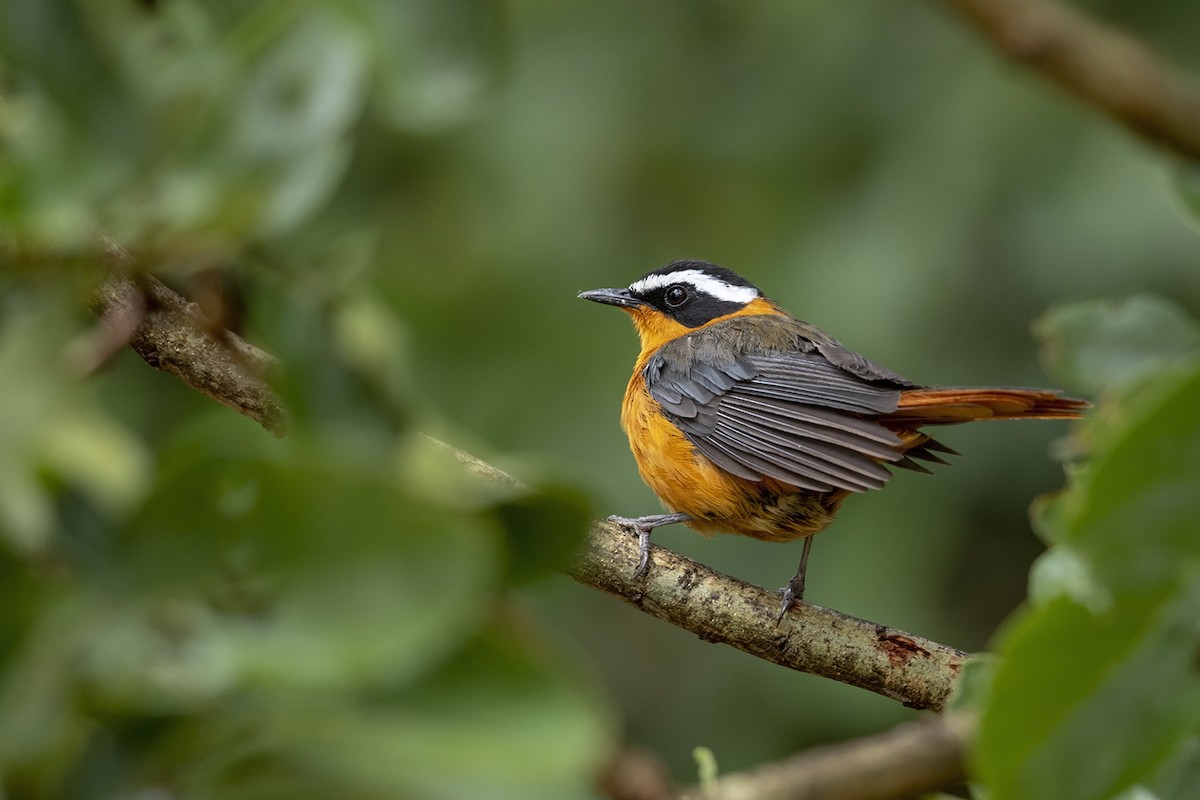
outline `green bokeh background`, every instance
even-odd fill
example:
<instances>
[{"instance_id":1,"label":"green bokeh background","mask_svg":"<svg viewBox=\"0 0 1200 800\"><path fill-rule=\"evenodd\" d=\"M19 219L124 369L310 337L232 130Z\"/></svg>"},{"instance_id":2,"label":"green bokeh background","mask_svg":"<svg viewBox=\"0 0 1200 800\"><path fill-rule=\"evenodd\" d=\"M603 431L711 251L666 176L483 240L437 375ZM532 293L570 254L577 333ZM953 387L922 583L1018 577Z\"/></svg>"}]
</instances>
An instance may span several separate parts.
<instances>
[{"instance_id":1,"label":"green bokeh background","mask_svg":"<svg viewBox=\"0 0 1200 800\"><path fill-rule=\"evenodd\" d=\"M29 302L46 264L76 259L103 229L181 288L201 269L219 268L237 284L247 311L244 335L292 364L314 359L322 329L309 320L336 310L343 359L361 369L364 386L311 388L305 401L368 436L391 424L360 415L356 404L386 406L417 426L533 482L548 478L583 489L598 515L654 513L659 505L638 478L616 419L637 343L622 315L574 299L579 290L624 284L673 258L714 260L747 276L791 311L914 381L946 385L1054 385L1041 368L1031 323L1048 308L1073 300L1155 292L1200 313L1199 241L1175 194L1172 162L993 53L943 7L932 3L759 2L424 2L202 3L185 0L110 4L9 0L0 11L4 162L0 169L0 222L9 245L5 311ZM1031 499L1062 484L1062 469L1051 456L1063 422L965 426L939 437L964 455L932 477L900 473L886 491L852 499L813 548L809 600L969 650L980 649L1025 594L1028 568L1042 548L1027 521ZM695 745L712 747L723 770L740 769L823 742L866 734L914 715L893 702L710 645L555 575L520 586L516 600L589 679L627 741L652 747L687 781ZM101 407L153 447L172 438L190 416L227 413L127 354L94 380ZM800 549L663 528L655 540L730 574L771 587L785 583ZM1148 39L1170 59L1199 71L1200 6L1180 0L1149 4L1087 3L1088 9Z\"/></svg>"}]
</instances>

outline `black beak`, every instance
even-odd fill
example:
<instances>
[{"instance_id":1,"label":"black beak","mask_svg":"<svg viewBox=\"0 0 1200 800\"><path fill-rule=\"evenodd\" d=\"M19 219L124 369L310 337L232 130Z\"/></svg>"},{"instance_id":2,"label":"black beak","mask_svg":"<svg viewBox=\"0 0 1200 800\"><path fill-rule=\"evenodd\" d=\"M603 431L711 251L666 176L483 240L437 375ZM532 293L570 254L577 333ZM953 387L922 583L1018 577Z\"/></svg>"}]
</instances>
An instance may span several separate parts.
<instances>
[{"instance_id":1,"label":"black beak","mask_svg":"<svg viewBox=\"0 0 1200 800\"><path fill-rule=\"evenodd\" d=\"M624 308L631 308L644 305L644 301L631 295L627 288L609 288L581 292L577 297L604 304L612 305Z\"/></svg>"}]
</instances>

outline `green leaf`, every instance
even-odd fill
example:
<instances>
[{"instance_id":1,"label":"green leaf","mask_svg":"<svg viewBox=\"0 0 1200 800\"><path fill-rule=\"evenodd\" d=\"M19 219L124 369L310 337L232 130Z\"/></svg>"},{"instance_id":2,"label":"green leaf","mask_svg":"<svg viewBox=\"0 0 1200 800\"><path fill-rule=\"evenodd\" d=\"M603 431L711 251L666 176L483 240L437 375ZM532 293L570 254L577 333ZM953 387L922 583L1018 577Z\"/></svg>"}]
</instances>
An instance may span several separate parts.
<instances>
[{"instance_id":1,"label":"green leaf","mask_svg":"<svg viewBox=\"0 0 1200 800\"><path fill-rule=\"evenodd\" d=\"M1073 490L1083 496L1080 502L1065 501L1069 510L1062 518L1062 541L1076 548L1098 574L1098 579L1112 591L1143 592L1179 579L1191 567L1200 565L1200 529L1195 524L1200 501L1195 490L1200 481L1200 371L1196 365L1184 373L1168 372L1127 400L1111 420L1093 430L1093 462Z\"/></svg>"},{"instance_id":2,"label":"green leaf","mask_svg":"<svg viewBox=\"0 0 1200 800\"><path fill-rule=\"evenodd\" d=\"M4 669L0 673L0 703L6 711L0 717L0 764L7 766L31 763L54 771L62 761L78 755L86 744L88 723L77 714L72 680L78 641L94 617L88 614L77 596L62 592L40 592L27 581L12 580L15 576L5 571L6 600L10 603L19 598L29 615L25 620L7 620L2 633L6 643Z\"/></svg>"},{"instance_id":3,"label":"green leaf","mask_svg":"<svg viewBox=\"0 0 1200 800\"><path fill-rule=\"evenodd\" d=\"M335 188L352 156L344 137L360 111L365 90L366 54L359 34L337 16L319 8L289 26L256 63L231 115L230 149L234 159L261 173L263 197L261 227L272 236L286 232L314 211Z\"/></svg>"},{"instance_id":4,"label":"green leaf","mask_svg":"<svg viewBox=\"0 0 1200 800\"><path fill-rule=\"evenodd\" d=\"M1067 305L1048 311L1035 325L1035 333L1043 342L1043 358L1047 369L1064 383L1082 391L1089 392L1136 383L1175 361L1200 353L1200 326L1175 305L1164 299L1152 296L1136 296L1120 302L1096 301Z\"/></svg>"},{"instance_id":5,"label":"green leaf","mask_svg":"<svg viewBox=\"0 0 1200 800\"><path fill-rule=\"evenodd\" d=\"M569 678L563 666L533 643L519 622L500 620L437 672L400 692L376 694L351 705L331 705L319 697L301 697L251 718L221 724L225 750L247 754L208 773L193 770L188 783L205 795L313 797L428 797L449 800L485 797L500 800L567 800L592 796L591 777L608 756L611 725L592 689Z\"/></svg>"},{"instance_id":6,"label":"green leaf","mask_svg":"<svg viewBox=\"0 0 1200 800\"><path fill-rule=\"evenodd\" d=\"M700 746L693 749L693 758L696 763L698 775L698 781L703 796L708 796L716 792L719 773L719 767L715 755L710 748Z\"/></svg>"},{"instance_id":7,"label":"green leaf","mask_svg":"<svg viewBox=\"0 0 1200 800\"><path fill-rule=\"evenodd\" d=\"M993 798L1107 798L1150 773L1200 718L1200 679L1194 670L1195 620L1200 613L1200 590L1180 591L1124 601L1105 614L1095 614L1063 597L1009 627L1000 647L1004 660L996 675L980 729L976 760Z\"/></svg>"},{"instance_id":8,"label":"green leaf","mask_svg":"<svg viewBox=\"0 0 1200 800\"><path fill-rule=\"evenodd\" d=\"M991 687L998 661L992 654L979 654L966 661L963 667L947 705L947 710L952 712L976 709L983 704Z\"/></svg>"},{"instance_id":9,"label":"green leaf","mask_svg":"<svg viewBox=\"0 0 1200 800\"><path fill-rule=\"evenodd\" d=\"M184 636L207 669L216 653L230 683L329 690L402 683L435 664L478 625L497 589L501 564L496 527L481 513L431 504L405 489L369 459L348 459L342 445L271 441L264 436L258 456L212 458L171 471L122 542L120 575L105 579L132 583L131 605L113 612L136 620L125 644L96 651L90 663L97 686L112 689L117 704L170 702L156 686L136 682L148 674L143 665L173 658L172 637ZM163 634L162 612L184 617L183 634L171 627ZM131 662L121 655L141 651ZM239 445L219 449L237 453Z\"/></svg>"},{"instance_id":10,"label":"green leaf","mask_svg":"<svg viewBox=\"0 0 1200 800\"><path fill-rule=\"evenodd\" d=\"M1039 606L1053 599L1064 596L1068 597L1078 604L1097 612L1105 610L1111 602L1108 592L1097 583L1095 575L1087 561L1067 545L1057 545L1042 555L1033 565L1029 579L1029 597L1031 602Z\"/></svg>"},{"instance_id":11,"label":"green leaf","mask_svg":"<svg viewBox=\"0 0 1200 800\"><path fill-rule=\"evenodd\" d=\"M567 486L546 485L538 487L520 496L502 503L496 509L496 514L506 533L509 550L509 580L515 583L523 583L543 576L562 567L580 546L593 517L590 505L579 491Z\"/></svg>"},{"instance_id":12,"label":"green leaf","mask_svg":"<svg viewBox=\"0 0 1200 800\"><path fill-rule=\"evenodd\" d=\"M75 557L73 579L27 605L41 612L31 621L15 607L4 634L15 643L0 675L0 758L35 795L61 796L65 777L96 759L105 769L88 780L99 791L165 780L201 795L232 797L418 797L581 798L589 796L591 777L608 754L612 726L593 687L577 680L574 666L553 655L526 622L503 612L504 537L498 519L505 519L545 550L552 533L568 542L587 514L568 490L539 492L466 474L450 450L417 436L396 446L369 446L351 436L272 439L245 421L220 409L181 431L162 459L161 476L139 514L115 537L111 531ZM29 580L6 581L13 603L35 589ZM522 570L544 567L548 557L538 552ZM420 473L423 478L414 489L401 480Z\"/></svg>"},{"instance_id":13,"label":"green leaf","mask_svg":"<svg viewBox=\"0 0 1200 800\"><path fill-rule=\"evenodd\" d=\"M105 412L95 397L94 387L87 385L64 354L77 326L69 322L63 297L43 296L26 298L31 304L0 323L0 386L4 386L4 407L0 419L0 537L19 552L34 553L49 549L60 520L56 502L64 487L79 492L100 510L116 515L131 508L142 497L151 464L143 443Z\"/></svg>"},{"instance_id":14,"label":"green leaf","mask_svg":"<svg viewBox=\"0 0 1200 800\"><path fill-rule=\"evenodd\" d=\"M404 441L399 451L399 481L412 488L421 496L439 504L466 506L490 512L506 534L508 582L518 584L531 581L563 566L580 545L594 515L590 504L582 493L573 487L550 482L530 486L431 437L413 436Z\"/></svg>"},{"instance_id":15,"label":"green leaf","mask_svg":"<svg viewBox=\"0 0 1200 800\"><path fill-rule=\"evenodd\" d=\"M1043 568L1037 606L1020 611L999 635L997 651L1002 658L986 701L975 755L981 776L995 798L1109 798L1149 778L1184 743L1200 721L1200 672L1196 667L1196 622L1200 609L1200 494L1200 368L1166 373L1105 414L1093 429L1094 459L1042 519L1056 529L1051 539L1060 543L1046 558L1061 566ZM1071 548L1065 561L1057 547Z\"/></svg>"}]
</instances>

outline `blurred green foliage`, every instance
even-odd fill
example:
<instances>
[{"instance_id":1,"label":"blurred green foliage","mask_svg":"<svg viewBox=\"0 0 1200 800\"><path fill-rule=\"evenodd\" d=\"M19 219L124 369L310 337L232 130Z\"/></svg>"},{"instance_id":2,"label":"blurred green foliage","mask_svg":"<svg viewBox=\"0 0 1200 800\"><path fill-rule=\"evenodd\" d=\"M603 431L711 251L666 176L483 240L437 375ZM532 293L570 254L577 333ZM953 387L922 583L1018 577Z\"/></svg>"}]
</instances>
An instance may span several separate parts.
<instances>
[{"instance_id":1,"label":"blurred green foliage","mask_svg":"<svg viewBox=\"0 0 1200 800\"><path fill-rule=\"evenodd\" d=\"M976 756L980 779L989 786L991 798L1110 798L1140 783L1145 797L1200 797L1200 765L1195 752L1200 722L1200 677L1196 620L1200 617L1200 499L1200 345L1194 323L1168 304L1143 298L1116 311L1088 306L1060 310L1040 325L1059 353L1065 372L1106 373L1106 397L1082 435L1091 456L1065 491L1038 504L1038 530L1051 546L1034 567L1031 605L1012 616L998 638L990 695L986 700ZM1102 370L1095 369L1098 346L1113 352ZM1113 347L1115 329L1139 349Z\"/></svg>"},{"instance_id":2,"label":"blurred green foliage","mask_svg":"<svg viewBox=\"0 0 1200 800\"><path fill-rule=\"evenodd\" d=\"M1192 173L1171 172L1138 144L993 55L932 4L694 2L567 4L538 0L315 0L308 2L8 0L0 5L0 445L0 700L0 770L13 797L119 796L157 787L183 795L580 797L620 736L661 752L682 780L693 780L692 748L705 744L732 771L814 744L877 730L909 714L889 701L709 646L549 573L582 528L576 485L595 498L595 514L652 512L658 504L638 480L615 419L635 345L627 326L574 300L577 290L624 283L674 257L706 257L744 273L791 310L908 377L933 384L1043 384L1028 324L1044 309L1073 299L1159 293L1179 305L1147 329L1141 313L1077 308L1047 363L1092 349L1060 372L1083 392L1116 369L1107 341L1136 356L1119 322L1130 313L1148 348L1190 328L1171 322L1200 311ZM955 429L946 440L967 456L933 478L899 474L888 491L854 499L814 549L811 600L975 650L1021 600L1038 545L1025 514L1031 497L1060 485L1061 470L1046 453L1064 425L1032 424ZM281 443L126 353L87 379L98 345L79 287L101 230L131 249L139 263L185 291L221 274L246 336L283 359L280 386L298 420L295 436ZM660 542L748 580L780 586L795 567L797 549L725 537L707 541L681 529L656 533ZM1180 2L1091 5L1184 64L1200 69L1194 42L1200 7ZM525 494L480 486L413 434L420 429L486 457L534 486Z\"/></svg>"},{"instance_id":3,"label":"blurred green foliage","mask_svg":"<svg viewBox=\"0 0 1200 800\"><path fill-rule=\"evenodd\" d=\"M7 385L18 388L5 407L5 498L3 582L0 755L5 787L14 797L123 796L157 787L190 796L286 797L586 797L592 776L608 752L609 715L577 668L544 644L536 625L507 599L506 584L543 575L569 554L589 516L579 498L562 489L530 490L469 477L446 449L402 429L382 437L346 418L299 418L294 434L280 442L222 408L183 419L155 450L114 417L63 357L82 332L31 311L14 314L3 334Z\"/></svg>"},{"instance_id":4,"label":"blurred green foliage","mask_svg":"<svg viewBox=\"0 0 1200 800\"><path fill-rule=\"evenodd\" d=\"M1200 326L1175 304L1158 297L1135 296L1118 303L1098 301L1077 303L1056 308L1039 319L1035 326L1036 333L1043 342L1042 355L1048 369L1067 383L1090 393L1119 389L1124 386L1137 383L1180 360L1193 356L1200 348Z\"/></svg>"}]
</instances>

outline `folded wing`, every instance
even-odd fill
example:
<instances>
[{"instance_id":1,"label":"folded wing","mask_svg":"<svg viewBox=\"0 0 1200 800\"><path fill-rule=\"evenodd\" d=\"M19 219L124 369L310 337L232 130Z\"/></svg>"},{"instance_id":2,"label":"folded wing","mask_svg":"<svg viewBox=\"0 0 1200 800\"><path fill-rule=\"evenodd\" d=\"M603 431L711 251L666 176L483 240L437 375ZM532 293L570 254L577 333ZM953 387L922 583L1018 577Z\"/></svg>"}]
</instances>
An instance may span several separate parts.
<instances>
[{"instance_id":1,"label":"folded wing","mask_svg":"<svg viewBox=\"0 0 1200 800\"><path fill-rule=\"evenodd\" d=\"M855 366L876 370L881 377L871 380L832 363L815 343L799 339L795 348L780 351L717 355L719 349L684 339L665 346L645 367L649 392L699 452L729 473L757 482L769 478L813 491L861 491L882 487L891 475L882 462L902 462L906 441L872 417L896 413L902 389L911 385L898 376L861 359ZM707 329L693 336L711 336L720 332Z\"/></svg>"}]
</instances>

